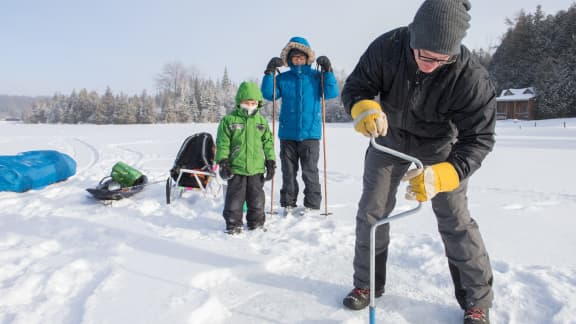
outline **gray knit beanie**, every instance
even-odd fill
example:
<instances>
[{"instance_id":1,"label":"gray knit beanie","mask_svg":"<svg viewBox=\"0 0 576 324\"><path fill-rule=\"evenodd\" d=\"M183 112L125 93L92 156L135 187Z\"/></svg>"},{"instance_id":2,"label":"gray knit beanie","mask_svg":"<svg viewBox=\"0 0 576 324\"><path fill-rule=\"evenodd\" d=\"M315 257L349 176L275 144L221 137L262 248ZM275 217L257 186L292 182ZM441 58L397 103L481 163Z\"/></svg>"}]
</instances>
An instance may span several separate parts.
<instances>
[{"instance_id":1,"label":"gray knit beanie","mask_svg":"<svg viewBox=\"0 0 576 324\"><path fill-rule=\"evenodd\" d=\"M467 11L472 7L468 0L425 0L416 13L413 22L409 25L410 35L410 44L413 49L423 49L442 54L452 55L456 55L460 53L460 45L470 25L469 22L471 18Z\"/></svg>"}]
</instances>

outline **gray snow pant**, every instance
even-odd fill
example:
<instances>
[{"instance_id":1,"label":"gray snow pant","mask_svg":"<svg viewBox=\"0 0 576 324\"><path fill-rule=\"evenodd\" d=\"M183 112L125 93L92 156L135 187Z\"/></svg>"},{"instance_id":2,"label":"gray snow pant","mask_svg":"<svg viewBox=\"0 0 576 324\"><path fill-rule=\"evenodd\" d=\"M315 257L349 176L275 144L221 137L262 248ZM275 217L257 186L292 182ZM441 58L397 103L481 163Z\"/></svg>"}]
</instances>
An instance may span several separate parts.
<instances>
[{"instance_id":1,"label":"gray snow pant","mask_svg":"<svg viewBox=\"0 0 576 324\"><path fill-rule=\"evenodd\" d=\"M432 207L437 219L439 231L443 241L457 301L462 309L473 307L490 308L493 300L492 283L493 277L489 258L476 222L471 218L467 205L467 179L464 179L455 191L437 194L432 200ZM408 163L375 149L370 146L367 151L365 159L363 181L363 189L356 218L356 236L354 265L354 286L360 288L369 288L370 260L370 227L377 221L390 215L396 203L396 193L402 177L409 167ZM390 239L389 232L390 226L386 224L379 227L376 233L375 287L384 287L386 279L386 263ZM440 161L422 159L425 166Z\"/></svg>"},{"instance_id":2,"label":"gray snow pant","mask_svg":"<svg viewBox=\"0 0 576 324\"><path fill-rule=\"evenodd\" d=\"M305 185L304 194L304 206L315 209L319 209L322 200L318 166L319 156L319 140L311 140L297 141L281 140L280 145L280 157L283 183L280 192L280 203L282 207L291 206L296 206L299 189L297 178L297 174L299 169L299 163L302 167L302 179Z\"/></svg>"}]
</instances>

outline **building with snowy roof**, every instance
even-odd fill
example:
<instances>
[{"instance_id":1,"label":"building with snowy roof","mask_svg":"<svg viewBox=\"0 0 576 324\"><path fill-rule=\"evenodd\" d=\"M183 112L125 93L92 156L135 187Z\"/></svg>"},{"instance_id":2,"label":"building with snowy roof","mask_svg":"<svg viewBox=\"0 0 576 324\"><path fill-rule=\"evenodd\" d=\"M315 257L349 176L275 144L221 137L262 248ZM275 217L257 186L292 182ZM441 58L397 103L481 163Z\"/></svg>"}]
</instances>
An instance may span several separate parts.
<instances>
[{"instance_id":1,"label":"building with snowy roof","mask_svg":"<svg viewBox=\"0 0 576 324\"><path fill-rule=\"evenodd\" d=\"M527 87L529 88L515 89L506 89L501 92L500 96L496 98L497 104L497 119L514 119L531 120L535 119L537 106L535 87Z\"/></svg>"}]
</instances>

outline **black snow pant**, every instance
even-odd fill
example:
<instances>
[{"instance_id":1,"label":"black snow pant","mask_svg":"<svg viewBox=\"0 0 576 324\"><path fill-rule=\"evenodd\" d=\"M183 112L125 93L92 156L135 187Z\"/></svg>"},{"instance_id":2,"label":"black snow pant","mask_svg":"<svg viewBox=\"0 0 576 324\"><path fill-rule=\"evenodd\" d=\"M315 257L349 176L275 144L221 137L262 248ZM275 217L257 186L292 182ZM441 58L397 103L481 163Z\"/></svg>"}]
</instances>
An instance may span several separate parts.
<instances>
[{"instance_id":1,"label":"black snow pant","mask_svg":"<svg viewBox=\"0 0 576 324\"><path fill-rule=\"evenodd\" d=\"M431 201L437 219L439 232L443 241L457 301L463 310L472 307L491 308L493 298L492 285L493 277L490 262L477 223L471 218L467 205L467 182L466 178L455 191L437 194ZM379 151L369 146L365 159L363 181L363 190L356 218L356 236L354 264L354 286L360 288L370 288L370 228L375 222L390 215L396 203L396 194L402 177L409 167L409 163ZM386 279L386 263L390 238L389 233L389 223L379 227L376 233L375 287L384 287ZM420 157L425 165L441 162Z\"/></svg>"},{"instance_id":2,"label":"black snow pant","mask_svg":"<svg viewBox=\"0 0 576 324\"><path fill-rule=\"evenodd\" d=\"M245 200L247 204L246 222L249 229L255 228L265 223L265 214L264 210L265 202L265 194L263 188L264 182L264 178L262 174L249 176L235 175L228 181L227 186L224 205L223 216L226 222L226 230L243 226L243 205Z\"/></svg>"},{"instance_id":3,"label":"black snow pant","mask_svg":"<svg viewBox=\"0 0 576 324\"><path fill-rule=\"evenodd\" d=\"M299 189L297 178L300 163L302 169L302 179L305 185L304 194L304 206L319 210L322 198L318 167L320 144L320 140L308 140L300 141L280 140L280 157L283 183L280 192L280 203L282 207L291 206L296 206Z\"/></svg>"}]
</instances>

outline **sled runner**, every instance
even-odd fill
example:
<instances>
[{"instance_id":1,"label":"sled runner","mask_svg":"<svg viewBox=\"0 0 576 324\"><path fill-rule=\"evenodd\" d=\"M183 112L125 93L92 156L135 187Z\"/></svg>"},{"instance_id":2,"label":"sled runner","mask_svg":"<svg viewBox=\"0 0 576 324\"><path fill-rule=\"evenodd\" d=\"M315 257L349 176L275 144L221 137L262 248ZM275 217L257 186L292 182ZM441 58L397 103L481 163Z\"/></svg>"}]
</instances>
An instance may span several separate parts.
<instances>
[{"instance_id":1,"label":"sled runner","mask_svg":"<svg viewBox=\"0 0 576 324\"><path fill-rule=\"evenodd\" d=\"M127 198L143 190L148 183L148 178L139 171L128 165L122 162L119 162L114 165L110 176L105 177L101 180L96 188L90 188L86 189L96 200L105 201L112 201Z\"/></svg>"},{"instance_id":2,"label":"sled runner","mask_svg":"<svg viewBox=\"0 0 576 324\"><path fill-rule=\"evenodd\" d=\"M178 153L173 166L170 171L170 175L166 182L166 203L170 204L174 197L181 197L184 192L188 190L196 190L202 192L202 194L216 196L221 190L222 186L218 181L216 176L214 159L215 155L215 145L211 134L203 132L188 137L183 143Z\"/></svg>"}]
</instances>

